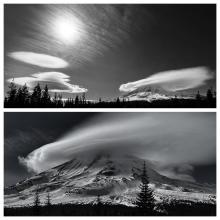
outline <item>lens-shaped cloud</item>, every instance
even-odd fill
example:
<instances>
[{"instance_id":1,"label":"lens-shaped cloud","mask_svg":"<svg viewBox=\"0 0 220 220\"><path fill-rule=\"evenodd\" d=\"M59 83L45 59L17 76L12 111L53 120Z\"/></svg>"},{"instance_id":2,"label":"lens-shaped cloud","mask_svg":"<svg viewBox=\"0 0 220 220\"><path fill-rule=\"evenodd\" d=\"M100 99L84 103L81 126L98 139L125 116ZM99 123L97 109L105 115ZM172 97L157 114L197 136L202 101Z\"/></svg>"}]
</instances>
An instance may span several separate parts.
<instances>
[{"instance_id":1,"label":"lens-shaped cloud","mask_svg":"<svg viewBox=\"0 0 220 220\"><path fill-rule=\"evenodd\" d=\"M164 170L160 167L157 169L164 173L173 173L171 166L180 167L190 165L215 163L215 114L209 113L119 113L105 113L92 119L87 123L70 132L60 139L52 143L42 146L31 153L25 158L20 158L20 162L27 166L28 169L38 172L43 171L75 158L85 156L88 160L100 153L112 153L117 155L124 154L130 154L163 164L167 169ZM178 171L178 173L183 173L189 175L188 168L186 172Z\"/></svg>"},{"instance_id":2,"label":"lens-shaped cloud","mask_svg":"<svg viewBox=\"0 0 220 220\"><path fill-rule=\"evenodd\" d=\"M213 75L210 69L206 67L193 67L195 68L190 68L160 72L150 76L144 79L136 81L123 84L118 88L122 92L131 92L137 90L135 89L143 88L149 86L158 86L162 88L167 91L173 91L171 92L185 90L189 89L196 88L205 84L206 80L212 79Z\"/></svg>"},{"instance_id":3,"label":"lens-shaped cloud","mask_svg":"<svg viewBox=\"0 0 220 220\"><path fill-rule=\"evenodd\" d=\"M73 93L83 93L89 91L85 88L81 88L80 86L71 84L69 82L70 80L68 75L60 72L44 72L40 73L37 73L33 74L29 77L23 77L11 78L6 81L11 82L13 81L16 84L22 86L25 84L32 89L36 84L38 82L44 82L51 83L55 85L58 84L58 86L64 89L52 89L48 91L52 92L56 92Z\"/></svg>"},{"instance_id":4,"label":"lens-shaped cloud","mask_svg":"<svg viewBox=\"0 0 220 220\"><path fill-rule=\"evenodd\" d=\"M52 69L60 68L64 68L68 66L68 63L64 60L60 58L54 56L43 54L31 52L23 51L18 51L16 52L12 52L8 54L8 56L16 60L33 65L48 68L54 68Z\"/></svg>"}]
</instances>

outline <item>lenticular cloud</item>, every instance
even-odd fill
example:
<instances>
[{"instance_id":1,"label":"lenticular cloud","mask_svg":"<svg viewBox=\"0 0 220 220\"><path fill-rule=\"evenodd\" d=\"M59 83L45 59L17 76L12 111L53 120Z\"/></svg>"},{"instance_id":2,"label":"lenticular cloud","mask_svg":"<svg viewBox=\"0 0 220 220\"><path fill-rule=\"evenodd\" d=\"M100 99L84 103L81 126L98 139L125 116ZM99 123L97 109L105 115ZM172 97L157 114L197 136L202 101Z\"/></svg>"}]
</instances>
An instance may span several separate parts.
<instances>
[{"instance_id":1,"label":"lenticular cloud","mask_svg":"<svg viewBox=\"0 0 220 220\"><path fill-rule=\"evenodd\" d=\"M133 113L105 113L95 117L81 126L72 130L67 134L58 140L36 149L25 157L19 157L19 161L31 171L41 172L68 161L79 156L89 158L101 153L114 153L115 155L124 154L133 155L154 161L157 161L165 165L174 164L207 164L212 163L215 157L215 118L213 114L203 113L141 113L137 114Z\"/></svg>"},{"instance_id":2,"label":"lenticular cloud","mask_svg":"<svg viewBox=\"0 0 220 220\"><path fill-rule=\"evenodd\" d=\"M11 82L13 81L16 84L22 86L25 84L32 89L36 84L38 82L51 82L60 86L61 87L63 87L63 89L52 89L48 91L52 92L56 92L75 93L83 93L89 91L85 88L81 88L80 86L69 83L70 81L70 76L66 74L59 72L44 72L40 73L37 73L33 74L29 77L23 77L11 78L6 81Z\"/></svg>"},{"instance_id":3,"label":"lenticular cloud","mask_svg":"<svg viewBox=\"0 0 220 220\"><path fill-rule=\"evenodd\" d=\"M37 53L31 52L21 51L17 51L19 52L12 52L8 54L8 56L16 60L26 63L42 67L49 68L64 68L68 66L68 63L64 60L60 58L49 55Z\"/></svg>"},{"instance_id":4,"label":"lenticular cloud","mask_svg":"<svg viewBox=\"0 0 220 220\"><path fill-rule=\"evenodd\" d=\"M172 91L170 92L185 90L195 88L204 85L206 80L212 79L213 75L209 68L205 67L196 67L192 68L188 68L184 69L161 72L151 75L151 76L141 80L136 81L123 84L118 88L122 92L131 92L137 90L135 89L143 88L149 86L156 85L154 86L159 86L165 90L168 91Z\"/></svg>"}]
</instances>

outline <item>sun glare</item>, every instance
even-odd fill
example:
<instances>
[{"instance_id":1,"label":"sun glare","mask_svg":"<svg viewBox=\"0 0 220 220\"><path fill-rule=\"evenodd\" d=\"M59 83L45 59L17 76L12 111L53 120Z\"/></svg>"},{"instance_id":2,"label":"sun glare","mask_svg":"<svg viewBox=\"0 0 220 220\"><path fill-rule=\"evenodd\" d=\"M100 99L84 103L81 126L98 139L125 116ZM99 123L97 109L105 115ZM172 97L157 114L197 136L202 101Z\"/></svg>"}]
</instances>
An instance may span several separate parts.
<instances>
[{"instance_id":1,"label":"sun glare","mask_svg":"<svg viewBox=\"0 0 220 220\"><path fill-rule=\"evenodd\" d=\"M79 24L70 19L58 18L55 23L55 27L56 37L63 42L67 44L71 44L75 43L76 39L78 39L80 34L79 29Z\"/></svg>"}]
</instances>

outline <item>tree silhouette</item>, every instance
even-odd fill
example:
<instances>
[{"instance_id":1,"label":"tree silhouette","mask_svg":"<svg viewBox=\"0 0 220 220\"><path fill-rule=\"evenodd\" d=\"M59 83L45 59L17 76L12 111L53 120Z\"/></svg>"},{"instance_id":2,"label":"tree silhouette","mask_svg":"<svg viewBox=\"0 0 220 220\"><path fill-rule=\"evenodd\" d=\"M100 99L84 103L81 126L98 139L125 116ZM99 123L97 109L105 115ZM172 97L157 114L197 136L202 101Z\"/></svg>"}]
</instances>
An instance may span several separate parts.
<instances>
[{"instance_id":1,"label":"tree silhouette","mask_svg":"<svg viewBox=\"0 0 220 220\"><path fill-rule=\"evenodd\" d=\"M45 85L45 87L42 92L42 98L41 99L42 105L47 106L50 104L50 97L47 85Z\"/></svg>"},{"instance_id":2,"label":"tree silhouette","mask_svg":"<svg viewBox=\"0 0 220 220\"><path fill-rule=\"evenodd\" d=\"M16 101L18 105L22 107L23 106L27 106L25 105L29 104L29 92L27 87L26 84L25 85L21 87L17 90Z\"/></svg>"},{"instance_id":3,"label":"tree silhouette","mask_svg":"<svg viewBox=\"0 0 220 220\"><path fill-rule=\"evenodd\" d=\"M196 96L196 100L199 101L201 100L201 96L199 91L198 91Z\"/></svg>"},{"instance_id":4,"label":"tree silhouette","mask_svg":"<svg viewBox=\"0 0 220 220\"><path fill-rule=\"evenodd\" d=\"M31 96L31 104L34 106L36 106L40 104L41 102L41 88L39 82L34 88L33 92Z\"/></svg>"},{"instance_id":5,"label":"tree silhouette","mask_svg":"<svg viewBox=\"0 0 220 220\"><path fill-rule=\"evenodd\" d=\"M34 196L34 205L35 207L39 207L40 205L39 191L37 189Z\"/></svg>"},{"instance_id":6,"label":"tree silhouette","mask_svg":"<svg viewBox=\"0 0 220 220\"><path fill-rule=\"evenodd\" d=\"M17 90L16 99L18 106L22 106L20 105L24 104L24 98L22 92L22 88L21 87Z\"/></svg>"},{"instance_id":7,"label":"tree silhouette","mask_svg":"<svg viewBox=\"0 0 220 220\"><path fill-rule=\"evenodd\" d=\"M155 204L153 193L153 192L149 187L149 179L147 173L145 162L144 161L143 169L142 173L141 178L140 192L137 195L136 201L135 204L138 208L140 208L142 213L148 215L153 213Z\"/></svg>"},{"instance_id":8,"label":"tree silhouette","mask_svg":"<svg viewBox=\"0 0 220 220\"><path fill-rule=\"evenodd\" d=\"M207 92L207 96L206 96L208 101L211 102L213 101L213 94L211 89L208 89Z\"/></svg>"},{"instance_id":9,"label":"tree silhouette","mask_svg":"<svg viewBox=\"0 0 220 220\"><path fill-rule=\"evenodd\" d=\"M82 98L82 104L86 104L86 100L85 93L83 93Z\"/></svg>"},{"instance_id":10,"label":"tree silhouette","mask_svg":"<svg viewBox=\"0 0 220 220\"><path fill-rule=\"evenodd\" d=\"M16 98L17 90L15 83L12 81L9 86L8 86L10 90L7 92L8 96L7 101L9 104L10 105L16 104L15 103Z\"/></svg>"},{"instance_id":11,"label":"tree silhouette","mask_svg":"<svg viewBox=\"0 0 220 220\"><path fill-rule=\"evenodd\" d=\"M116 102L118 105L120 102L120 101L119 97L117 97Z\"/></svg>"},{"instance_id":12,"label":"tree silhouette","mask_svg":"<svg viewBox=\"0 0 220 220\"><path fill-rule=\"evenodd\" d=\"M75 105L78 105L79 103L79 99L78 94L75 98Z\"/></svg>"},{"instance_id":13,"label":"tree silhouette","mask_svg":"<svg viewBox=\"0 0 220 220\"><path fill-rule=\"evenodd\" d=\"M57 107L63 107L63 102L61 93L60 95L59 93L57 103Z\"/></svg>"},{"instance_id":14,"label":"tree silhouette","mask_svg":"<svg viewBox=\"0 0 220 220\"><path fill-rule=\"evenodd\" d=\"M51 206L51 202L50 193L48 191L46 199L46 204L48 207Z\"/></svg>"},{"instance_id":15,"label":"tree silhouette","mask_svg":"<svg viewBox=\"0 0 220 220\"><path fill-rule=\"evenodd\" d=\"M85 94L80 95L76 95L75 99L71 98L63 99L61 94L54 93L54 97L51 99L49 92L47 84L42 91L39 83L34 87L33 91L29 90L27 86L25 85L19 88L18 89L13 81L9 84L9 90L4 100L4 106L9 108L22 107L46 107L73 108L88 107L119 108L140 108L138 107L151 108L151 107L158 108L162 107L169 108L167 107L175 108L184 107L182 108L205 107L216 107L216 94L210 88L207 92L207 96L206 99L203 99L198 92L194 99L190 99L178 98L176 95L174 99L166 100L153 100L151 103L145 100L133 101L129 101L129 98L123 98L121 101L119 97L111 101L107 100L103 100L102 101L100 97L98 102L86 101Z\"/></svg>"},{"instance_id":16,"label":"tree silhouette","mask_svg":"<svg viewBox=\"0 0 220 220\"><path fill-rule=\"evenodd\" d=\"M34 196L34 209L35 215L39 215L40 207L40 201L39 194L39 190L37 189Z\"/></svg>"}]
</instances>

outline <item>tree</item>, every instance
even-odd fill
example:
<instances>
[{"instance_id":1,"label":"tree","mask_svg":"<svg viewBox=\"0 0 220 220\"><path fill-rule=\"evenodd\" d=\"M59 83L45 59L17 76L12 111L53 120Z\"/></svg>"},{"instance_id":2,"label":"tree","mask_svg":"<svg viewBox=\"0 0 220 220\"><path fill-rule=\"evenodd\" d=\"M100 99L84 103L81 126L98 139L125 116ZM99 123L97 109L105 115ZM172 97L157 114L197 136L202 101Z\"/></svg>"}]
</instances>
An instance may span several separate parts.
<instances>
[{"instance_id":1,"label":"tree","mask_svg":"<svg viewBox=\"0 0 220 220\"><path fill-rule=\"evenodd\" d=\"M213 94L211 89L208 89L207 92L207 96L206 96L208 101L211 102L213 101Z\"/></svg>"},{"instance_id":2,"label":"tree","mask_svg":"<svg viewBox=\"0 0 220 220\"><path fill-rule=\"evenodd\" d=\"M196 100L199 101L201 100L201 96L199 91L198 91L196 96Z\"/></svg>"},{"instance_id":3,"label":"tree","mask_svg":"<svg viewBox=\"0 0 220 220\"><path fill-rule=\"evenodd\" d=\"M78 105L79 103L79 99L78 94L75 98L75 105Z\"/></svg>"},{"instance_id":4,"label":"tree","mask_svg":"<svg viewBox=\"0 0 220 220\"><path fill-rule=\"evenodd\" d=\"M140 211L144 213L142 214L148 214L148 215L153 213L155 204L153 193L153 192L149 187L149 179L147 173L145 162L144 161L143 169L142 173L141 178L140 192L137 195L137 196L136 200L135 205L142 210Z\"/></svg>"},{"instance_id":5,"label":"tree","mask_svg":"<svg viewBox=\"0 0 220 220\"><path fill-rule=\"evenodd\" d=\"M24 104L29 103L29 100L30 96L28 88L26 84L24 84L24 86L22 88L22 92L24 100Z\"/></svg>"},{"instance_id":6,"label":"tree","mask_svg":"<svg viewBox=\"0 0 220 220\"><path fill-rule=\"evenodd\" d=\"M38 188L35 193L34 200L34 205L35 207L39 207L40 205L40 201Z\"/></svg>"},{"instance_id":7,"label":"tree","mask_svg":"<svg viewBox=\"0 0 220 220\"><path fill-rule=\"evenodd\" d=\"M63 102L61 93L60 95L59 93L57 103L57 107L63 107Z\"/></svg>"},{"instance_id":8,"label":"tree","mask_svg":"<svg viewBox=\"0 0 220 220\"><path fill-rule=\"evenodd\" d=\"M86 104L86 100L85 93L83 93L82 96L82 104Z\"/></svg>"},{"instance_id":9,"label":"tree","mask_svg":"<svg viewBox=\"0 0 220 220\"><path fill-rule=\"evenodd\" d=\"M27 104L29 103L29 92L27 87L26 84L24 86L20 87L17 91L16 99L17 105L21 106L22 107L23 107Z\"/></svg>"},{"instance_id":10,"label":"tree","mask_svg":"<svg viewBox=\"0 0 220 220\"><path fill-rule=\"evenodd\" d=\"M39 190L37 189L34 196L34 211L35 215L39 215L40 205Z\"/></svg>"},{"instance_id":11,"label":"tree","mask_svg":"<svg viewBox=\"0 0 220 220\"><path fill-rule=\"evenodd\" d=\"M17 93L17 89L15 83L12 81L9 86L9 89L11 89L7 92L8 96L7 100L10 106L11 105L15 104L15 102Z\"/></svg>"},{"instance_id":12,"label":"tree","mask_svg":"<svg viewBox=\"0 0 220 220\"><path fill-rule=\"evenodd\" d=\"M41 101L44 106L48 106L50 103L50 97L47 85L45 85L45 87L42 92L42 96Z\"/></svg>"},{"instance_id":13,"label":"tree","mask_svg":"<svg viewBox=\"0 0 220 220\"><path fill-rule=\"evenodd\" d=\"M48 207L51 206L51 202L50 193L48 191L46 199L46 204Z\"/></svg>"},{"instance_id":14,"label":"tree","mask_svg":"<svg viewBox=\"0 0 220 220\"><path fill-rule=\"evenodd\" d=\"M33 92L31 96L31 104L35 106L40 106L41 100L41 88L39 82L34 88Z\"/></svg>"},{"instance_id":15,"label":"tree","mask_svg":"<svg viewBox=\"0 0 220 220\"><path fill-rule=\"evenodd\" d=\"M117 105L121 104L120 103L120 100L118 96L116 100Z\"/></svg>"},{"instance_id":16,"label":"tree","mask_svg":"<svg viewBox=\"0 0 220 220\"><path fill-rule=\"evenodd\" d=\"M52 103L54 103L54 107L56 107L57 103L57 94L56 91L52 100Z\"/></svg>"},{"instance_id":17,"label":"tree","mask_svg":"<svg viewBox=\"0 0 220 220\"><path fill-rule=\"evenodd\" d=\"M16 103L18 106L22 106L24 102L23 100L23 96L21 87L17 90L16 99Z\"/></svg>"}]
</instances>

